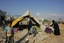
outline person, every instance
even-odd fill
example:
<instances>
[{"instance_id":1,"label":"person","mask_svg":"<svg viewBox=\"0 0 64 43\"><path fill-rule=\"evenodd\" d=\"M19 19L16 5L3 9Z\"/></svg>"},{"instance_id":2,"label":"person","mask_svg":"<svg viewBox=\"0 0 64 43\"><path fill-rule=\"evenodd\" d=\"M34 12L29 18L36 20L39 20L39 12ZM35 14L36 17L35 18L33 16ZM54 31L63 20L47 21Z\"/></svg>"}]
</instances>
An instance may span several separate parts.
<instances>
[{"instance_id":1,"label":"person","mask_svg":"<svg viewBox=\"0 0 64 43\"><path fill-rule=\"evenodd\" d=\"M7 26L4 31L6 36L6 42L4 43L14 43L13 39L14 41L13 37L14 35L14 31L13 27L11 27L12 22L10 21L9 20Z\"/></svg>"},{"instance_id":2,"label":"person","mask_svg":"<svg viewBox=\"0 0 64 43\"><path fill-rule=\"evenodd\" d=\"M55 21L56 20L52 20L52 25L50 26L53 26L54 30L54 35L60 35L60 31L59 26Z\"/></svg>"},{"instance_id":3,"label":"person","mask_svg":"<svg viewBox=\"0 0 64 43\"><path fill-rule=\"evenodd\" d=\"M32 21L30 19L28 27L28 33L31 34L30 31L30 30L32 26Z\"/></svg>"}]
</instances>

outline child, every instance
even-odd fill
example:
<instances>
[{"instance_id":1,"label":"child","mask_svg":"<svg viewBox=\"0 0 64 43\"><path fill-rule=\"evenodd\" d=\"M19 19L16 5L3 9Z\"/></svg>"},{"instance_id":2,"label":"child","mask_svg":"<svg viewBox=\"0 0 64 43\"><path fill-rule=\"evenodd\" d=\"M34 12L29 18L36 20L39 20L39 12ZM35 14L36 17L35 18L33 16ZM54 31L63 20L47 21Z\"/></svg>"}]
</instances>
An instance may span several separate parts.
<instances>
[{"instance_id":1,"label":"child","mask_svg":"<svg viewBox=\"0 0 64 43\"><path fill-rule=\"evenodd\" d=\"M9 21L6 28L5 27L5 32L4 30L6 37L6 43L13 43L13 41L14 31L12 27L11 26L12 22L10 21Z\"/></svg>"}]
</instances>

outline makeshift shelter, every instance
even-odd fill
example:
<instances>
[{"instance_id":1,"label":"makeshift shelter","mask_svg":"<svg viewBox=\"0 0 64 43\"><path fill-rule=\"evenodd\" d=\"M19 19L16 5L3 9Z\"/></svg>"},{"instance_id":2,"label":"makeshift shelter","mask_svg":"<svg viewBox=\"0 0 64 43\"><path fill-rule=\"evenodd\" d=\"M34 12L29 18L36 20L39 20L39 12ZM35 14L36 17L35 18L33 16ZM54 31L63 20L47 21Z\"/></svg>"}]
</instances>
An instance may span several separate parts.
<instances>
[{"instance_id":1,"label":"makeshift shelter","mask_svg":"<svg viewBox=\"0 0 64 43\"><path fill-rule=\"evenodd\" d=\"M33 27L35 25L39 27L40 27L40 22L35 18L31 15L30 11L27 11L25 14L18 18L12 22L12 26L18 25L18 24L23 27L25 27L23 26L27 27L29 23L29 20L33 21L32 22Z\"/></svg>"}]
</instances>

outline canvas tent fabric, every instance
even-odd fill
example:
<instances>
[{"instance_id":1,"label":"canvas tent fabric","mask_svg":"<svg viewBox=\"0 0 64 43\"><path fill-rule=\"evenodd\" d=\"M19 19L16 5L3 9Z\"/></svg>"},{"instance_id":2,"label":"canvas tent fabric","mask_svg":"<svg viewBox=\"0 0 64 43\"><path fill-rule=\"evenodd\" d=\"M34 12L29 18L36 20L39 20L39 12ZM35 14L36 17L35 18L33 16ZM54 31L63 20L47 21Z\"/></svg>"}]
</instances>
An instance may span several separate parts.
<instances>
[{"instance_id":1,"label":"canvas tent fabric","mask_svg":"<svg viewBox=\"0 0 64 43\"><path fill-rule=\"evenodd\" d=\"M27 10L26 13L24 13L21 17L29 16L30 17L35 20L38 24L42 24L34 17L33 17L29 10Z\"/></svg>"},{"instance_id":2,"label":"canvas tent fabric","mask_svg":"<svg viewBox=\"0 0 64 43\"><path fill-rule=\"evenodd\" d=\"M21 19L21 17L17 19L12 22L12 26L13 26L21 20L24 18L22 17Z\"/></svg>"},{"instance_id":3,"label":"canvas tent fabric","mask_svg":"<svg viewBox=\"0 0 64 43\"><path fill-rule=\"evenodd\" d=\"M39 24L42 24L34 17L33 19Z\"/></svg>"},{"instance_id":4,"label":"canvas tent fabric","mask_svg":"<svg viewBox=\"0 0 64 43\"><path fill-rule=\"evenodd\" d=\"M31 15L31 14L29 10L28 10L20 17L24 17L29 15L30 17Z\"/></svg>"},{"instance_id":5,"label":"canvas tent fabric","mask_svg":"<svg viewBox=\"0 0 64 43\"><path fill-rule=\"evenodd\" d=\"M12 26L13 26L17 23L23 19L27 16L28 16L39 25L40 25L40 23L37 19L32 16L29 10L25 13L23 14L25 15L23 15L17 19L12 22Z\"/></svg>"}]
</instances>

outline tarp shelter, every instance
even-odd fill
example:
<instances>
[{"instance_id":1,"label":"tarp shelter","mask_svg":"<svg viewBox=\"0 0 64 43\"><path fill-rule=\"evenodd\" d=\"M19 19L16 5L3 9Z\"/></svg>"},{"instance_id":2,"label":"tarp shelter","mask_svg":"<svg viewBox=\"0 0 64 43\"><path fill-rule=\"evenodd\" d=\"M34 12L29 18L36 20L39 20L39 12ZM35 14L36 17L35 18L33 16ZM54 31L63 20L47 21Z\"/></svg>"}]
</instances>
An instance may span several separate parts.
<instances>
[{"instance_id":1,"label":"tarp shelter","mask_svg":"<svg viewBox=\"0 0 64 43\"><path fill-rule=\"evenodd\" d=\"M35 18L31 15L30 11L27 11L25 14L18 18L12 22L12 26L16 25L18 23L22 25L28 25L29 21L28 23L29 19L33 22L33 25L35 25L39 27L40 27L40 22ZM25 22L25 20L26 20L26 21Z\"/></svg>"},{"instance_id":2,"label":"tarp shelter","mask_svg":"<svg viewBox=\"0 0 64 43\"><path fill-rule=\"evenodd\" d=\"M16 25L17 23L23 19L23 18L24 17L20 18L17 19L12 22L12 26Z\"/></svg>"}]
</instances>

